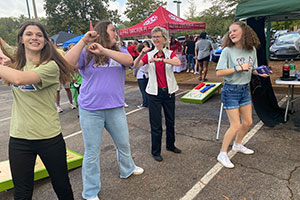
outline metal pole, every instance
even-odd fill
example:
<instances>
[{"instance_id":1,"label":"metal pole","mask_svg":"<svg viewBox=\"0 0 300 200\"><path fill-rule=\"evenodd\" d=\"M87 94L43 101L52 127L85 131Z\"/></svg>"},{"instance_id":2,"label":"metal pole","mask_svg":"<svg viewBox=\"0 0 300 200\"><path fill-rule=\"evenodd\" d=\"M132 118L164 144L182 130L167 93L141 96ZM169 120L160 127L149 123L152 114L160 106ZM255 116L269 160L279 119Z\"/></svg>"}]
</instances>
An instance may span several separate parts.
<instances>
[{"instance_id":1,"label":"metal pole","mask_svg":"<svg viewBox=\"0 0 300 200\"><path fill-rule=\"evenodd\" d=\"M183 3L179 0L175 0L172 2L177 4L177 16L180 17L180 3Z\"/></svg>"},{"instance_id":2,"label":"metal pole","mask_svg":"<svg viewBox=\"0 0 300 200\"><path fill-rule=\"evenodd\" d=\"M269 54L270 40L270 34L271 24L270 19L268 16L266 20L267 24L267 30L266 45L266 56L267 64L269 63L269 59L270 53Z\"/></svg>"},{"instance_id":3,"label":"metal pole","mask_svg":"<svg viewBox=\"0 0 300 200\"><path fill-rule=\"evenodd\" d=\"M37 12L35 2L35 0L32 0L33 7L34 11L35 19L38 20Z\"/></svg>"},{"instance_id":4,"label":"metal pole","mask_svg":"<svg viewBox=\"0 0 300 200\"><path fill-rule=\"evenodd\" d=\"M27 9L28 13L29 19L31 18L30 14L29 3L28 5L28 0L26 0Z\"/></svg>"}]
</instances>

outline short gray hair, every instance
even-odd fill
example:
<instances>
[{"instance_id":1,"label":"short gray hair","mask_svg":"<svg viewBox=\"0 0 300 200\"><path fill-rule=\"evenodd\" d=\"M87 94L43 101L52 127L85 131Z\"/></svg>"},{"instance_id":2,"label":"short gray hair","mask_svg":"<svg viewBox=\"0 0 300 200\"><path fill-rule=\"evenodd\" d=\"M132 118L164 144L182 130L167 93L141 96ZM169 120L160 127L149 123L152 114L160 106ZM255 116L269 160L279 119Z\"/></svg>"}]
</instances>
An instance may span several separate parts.
<instances>
[{"instance_id":1,"label":"short gray hair","mask_svg":"<svg viewBox=\"0 0 300 200\"><path fill-rule=\"evenodd\" d=\"M168 35L166 29L162 27L158 26L157 26L153 28L151 32L151 36L152 35L156 32L161 32L163 37L167 40L166 41L164 44L164 47L168 46L169 41L168 40Z\"/></svg>"}]
</instances>

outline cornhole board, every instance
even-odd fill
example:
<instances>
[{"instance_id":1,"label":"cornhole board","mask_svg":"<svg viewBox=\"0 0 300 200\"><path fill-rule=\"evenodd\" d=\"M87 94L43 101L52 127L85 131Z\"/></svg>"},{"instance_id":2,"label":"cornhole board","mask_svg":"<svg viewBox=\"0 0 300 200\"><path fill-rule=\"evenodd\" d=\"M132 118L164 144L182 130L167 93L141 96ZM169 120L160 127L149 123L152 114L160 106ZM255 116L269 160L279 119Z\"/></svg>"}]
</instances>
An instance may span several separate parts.
<instances>
[{"instance_id":1,"label":"cornhole board","mask_svg":"<svg viewBox=\"0 0 300 200\"><path fill-rule=\"evenodd\" d=\"M0 162L0 192L14 187L12 180L10 168L8 159L7 161ZM67 150L67 160L68 170L76 168L81 166L82 164L83 156L79 154L68 149ZM38 180L49 176L49 175L46 169L39 156L37 156L34 173L34 180Z\"/></svg>"},{"instance_id":2,"label":"cornhole board","mask_svg":"<svg viewBox=\"0 0 300 200\"><path fill-rule=\"evenodd\" d=\"M196 103L204 103L209 97L213 95L213 93L222 88L222 82L203 82L205 85L200 89L199 90L195 89L197 86L195 87L186 94L185 95L181 97L181 101L185 102ZM203 93L199 92L207 86L214 84L215 84L215 86L209 89Z\"/></svg>"}]
</instances>

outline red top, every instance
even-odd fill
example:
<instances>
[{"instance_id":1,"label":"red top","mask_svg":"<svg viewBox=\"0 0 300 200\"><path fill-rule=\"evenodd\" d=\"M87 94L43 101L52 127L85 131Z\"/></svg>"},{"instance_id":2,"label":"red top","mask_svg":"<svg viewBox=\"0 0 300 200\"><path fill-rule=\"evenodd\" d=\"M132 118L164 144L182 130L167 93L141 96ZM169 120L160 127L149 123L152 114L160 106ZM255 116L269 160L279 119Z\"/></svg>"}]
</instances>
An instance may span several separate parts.
<instances>
[{"instance_id":1,"label":"red top","mask_svg":"<svg viewBox=\"0 0 300 200\"><path fill-rule=\"evenodd\" d=\"M164 62L160 61L162 62L155 62L156 71L158 87L163 88L167 87L167 83L166 79L165 68ZM142 58L141 60L143 61L144 65L149 63L148 60L148 54L145 54ZM165 56L163 55L159 56L157 53L154 57L159 58L165 58ZM176 57L176 55L173 51L170 56L171 59L175 57Z\"/></svg>"},{"instance_id":2,"label":"red top","mask_svg":"<svg viewBox=\"0 0 300 200\"><path fill-rule=\"evenodd\" d=\"M136 57L140 54L138 53L136 47L137 49L136 45L130 45L132 46L128 46L127 49L127 50L132 57Z\"/></svg>"},{"instance_id":3,"label":"red top","mask_svg":"<svg viewBox=\"0 0 300 200\"><path fill-rule=\"evenodd\" d=\"M171 50L176 53L179 54L177 53L181 53L182 47L181 43L177 40L176 39L174 44L171 45L173 46L170 46L170 50Z\"/></svg>"}]
</instances>

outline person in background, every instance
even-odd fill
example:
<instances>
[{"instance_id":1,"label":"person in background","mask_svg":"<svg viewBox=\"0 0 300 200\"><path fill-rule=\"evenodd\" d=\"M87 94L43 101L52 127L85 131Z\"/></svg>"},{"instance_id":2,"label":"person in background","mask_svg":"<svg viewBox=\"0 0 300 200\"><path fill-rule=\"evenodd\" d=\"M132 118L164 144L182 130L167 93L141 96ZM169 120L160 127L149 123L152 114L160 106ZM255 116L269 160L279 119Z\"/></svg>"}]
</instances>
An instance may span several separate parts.
<instances>
[{"instance_id":1,"label":"person in background","mask_svg":"<svg viewBox=\"0 0 300 200\"><path fill-rule=\"evenodd\" d=\"M77 68L74 72L73 76L73 80L70 85L71 93L72 91L73 100L76 106L77 108L78 106L78 96L80 91L80 87L82 82L82 77L79 72ZM67 52L76 45L75 43L71 43L68 47Z\"/></svg>"},{"instance_id":2,"label":"person in background","mask_svg":"<svg viewBox=\"0 0 300 200\"><path fill-rule=\"evenodd\" d=\"M185 37L184 41L182 45L183 45L183 48L182 55L185 55L186 59L186 61L188 61L188 57L185 51L186 49L186 45L189 40L189 35L185 35Z\"/></svg>"},{"instance_id":3,"label":"person in background","mask_svg":"<svg viewBox=\"0 0 300 200\"><path fill-rule=\"evenodd\" d=\"M127 50L129 53L133 58L133 60L135 60L139 54L137 50L138 41L136 40L134 40L132 44L132 42L129 42L128 45Z\"/></svg>"},{"instance_id":4,"label":"person in background","mask_svg":"<svg viewBox=\"0 0 300 200\"><path fill-rule=\"evenodd\" d=\"M82 76L82 83L78 99L80 122L85 149L82 168L82 175L83 185L82 198L90 200L98 200L98 194L101 188L100 173L100 155L102 134L105 128L111 136L116 147L118 164L120 172L120 178L127 178L132 175L141 175L144 171L141 167L136 166L131 155L129 140L129 134L124 104L124 91L126 67L128 67L132 64L133 60L126 50L121 51L117 44L118 37L115 26L109 21L101 21L96 24L94 31L90 31L66 54L65 59L73 65L78 67L79 71Z\"/></svg>"},{"instance_id":5,"label":"person in background","mask_svg":"<svg viewBox=\"0 0 300 200\"><path fill-rule=\"evenodd\" d=\"M121 43L121 48L126 49L127 49L126 44L123 40Z\"/></svg>"},{"instance_id":6,"label":"person in background","mask_svg":"<svg viewBox=\"0 0 300 200\"><path fill-rule=\"evenodd\" d=\"M193 39L194 39L192 35L189 38L188 42L186 43L185 50L185 54L186 54L188 58L187 67L188 68L187 71L188 72L190 71L192 73L194 72L195 64L195 58L194 60L195 54L195 43ZM190 69L191 66L191 70Z\"/></svg>"},{"instance_id":7,"label":"person in background","mask_svg":"<svg viewBox=\"0 0 300 200\"><path fill-rule=\"evenodd\" d=\"M56 111L54 102L56 97L56 90L60 82L65 82L70 81L73 67L65 61L63 57L58 53L48 37L45 29L39 22L33 21L27 21L22 24L18 32L18 41L15 60L9 68L0 63L0 77L5 80L5 83L11 86L13 98L12 114L10 130L9 147L9 160L11 173L14 186L14 199L32 199L34 184L34 167L36 163L37 154L39 155L49 174L53 187L58 199L63 200L72 200L74 199L72 190L68 175L66 155L66 146L63 137L59 117ZM0 38L0 46L7 50L13 52L9 46Z\"/></svg>"},{"instance_id":8,"label":"person in background","mask_svg":"<svg viewBox=\"0 0 300 200\"><path fill-rule=\"evenodd\" d=\"M174 52L176 54L182 54L182 47L181 43L177 40L176 40L174 36L172 36L170 42L171 40L170 45L170 50Z\"/></svg>"},{"instance_id":9,"label":"person in background","mask_svg":"<svg viewBox=\"0 0 300 200\"><path fill-rule=\"evenodd\" d=\"M148 95L145 90L148 83L149 78L148 71L148 65L145 65L135 69L133 70L138 72L136 72L136 76L140 91L141 91L143 101L142 104L137 106L139 108L148 107ZM150 44L146 41L144 41L143 44L139 44L137 48L138 52L140 53L144 47L150 48Z\"/></svg>"},{"instance_id":10,"label":"person in background","mask_svg":"<svg viewBox=\"0 0 300 200\"><path fill-rule=\"evenodd\" d=\"M241 143L245 135L252 123L252 111L251 100L249 92L249 84L252 73L257 75L258 74L256 70L257 66L257 62L256 49L260 44L259 40L255 32L247 25L242 22L235 22L230 26L228 31L222 44L223 50L221 54L220 59L217 65L216 72L216 76L223 76L225 83L221 93L221 99L227 114L230 123L230 127L225 133L220 152L217 159L221 164L227 168L233 168L234 164L230 160L227 154L229 145L235 136L235 140L232 147L232 150L246 154L253 154L254 151L246 147ZM268 77L268 74L259 74L263 77Z\"/></svg>"},{"instance_id":11,"label":"person in background","mask_svg":"<svg viewBox=\"0 0 300 200\"><path fill-rule=\"evenodd\" d=\"M207 75L208 68L208 64L210 59L210 52L212 49L212 45L210 41L205 37L207 36L206 32L202 32L200 35L200 39L197 43L195 49L195 54L197 57L198 62L200 67L199 70L199 81L207 81L206 77ZM203 73L203 77L202 75Z\"/></svg>"},{"instance_id":12,"label":"person in background","mask_svg":"<svg viewBox=\"0 0 300 200\"><path fill-rule=\"evenodd\" d=\"M155 47L154 51L145 46L140 54L134 62L134 68L140 67L148 64L148 68L149 80L145 91L148 93L149 113L149 117L151 129L152 149L151 151L153 158L160 163L163 159L161 155L162 131L162 120L161 109L163 108L166 124L166 149L175 153L182 153L175 145L175 92L179 89L173 71L173 66L181 65L180 61L174 52L166 48L168 44L166 29L156 26L151 30L152 40Z\"/></svg>"},{"instance_id":13,"label":"person in background","mask_svg":"<svg viewBox=\"0 0 300 200\"><path fill-rule=\"evenodd\" d=\"M70 87L71 87L71 82L65 82L67 83L63 84L60 83L57 89L56 102L56 109L58 113L64 112L63 111L63 110L60 105L60 90L61 90L63 86L65 90L66 91L69 102L69 105L71 109L76 109L76 107L73 103L73 99L72 94ZM56 48L56 49L58 52L59 53L63 56L65 56L65 52L56 45L56 43L53 43Z\"/></svg>"}]
</instances>

